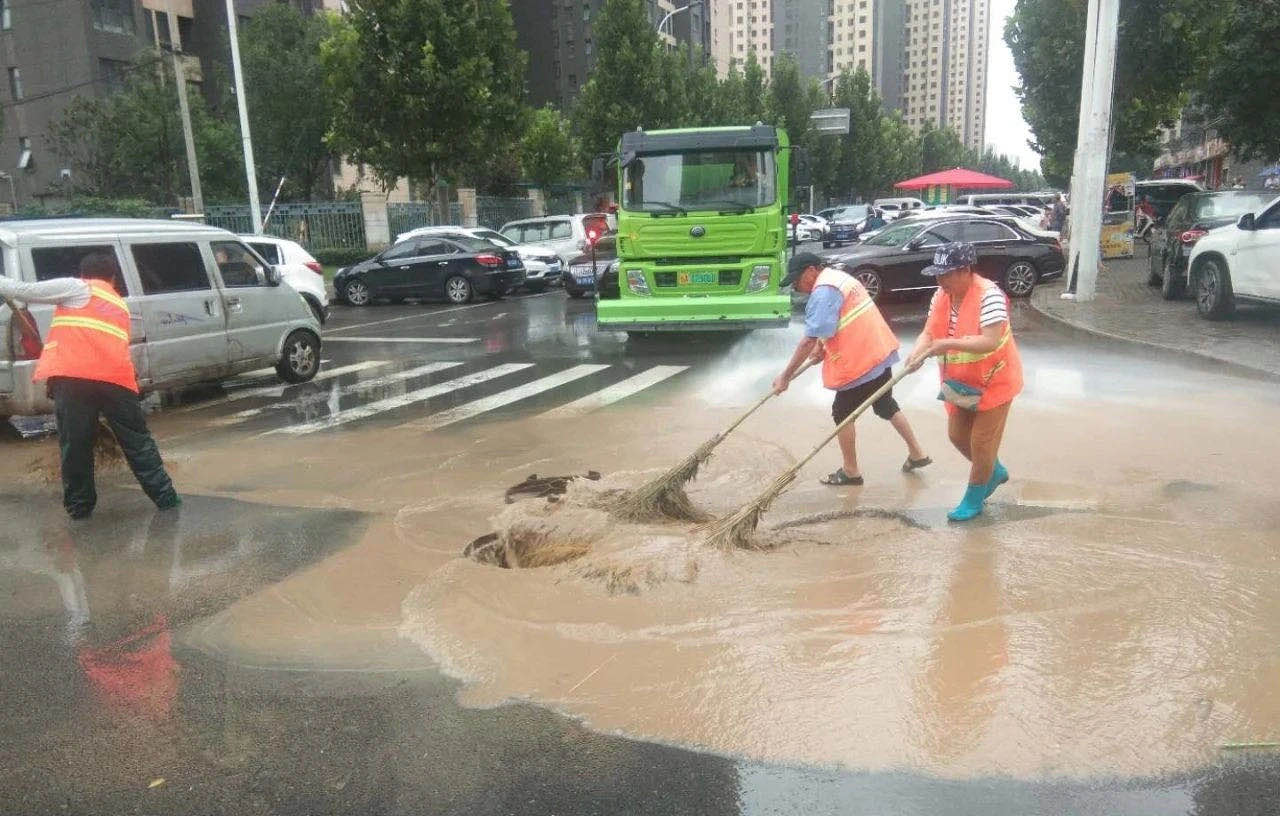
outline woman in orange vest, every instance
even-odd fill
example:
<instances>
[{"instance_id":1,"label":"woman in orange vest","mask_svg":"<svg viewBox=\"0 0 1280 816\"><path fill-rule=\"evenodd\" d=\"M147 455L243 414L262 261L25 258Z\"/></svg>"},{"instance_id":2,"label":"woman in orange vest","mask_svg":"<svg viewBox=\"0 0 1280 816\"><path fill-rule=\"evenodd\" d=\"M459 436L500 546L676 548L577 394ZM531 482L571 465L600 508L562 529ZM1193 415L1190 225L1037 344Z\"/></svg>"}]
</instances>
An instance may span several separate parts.
<instances>
[{"instance_id":1,"label":"woman in orange vest","mask_svg":"<svg viewBox=\"0 0 1280 816\"><path fill-rule=\"evenodd\" d=\"M56 278L37 283L27 283L0 276L0 295L32 303L56 304L51 326L32 380L45 380L55 406L60 449L65 511L75 520L91 515L97 500L93 471L93 449L99 416L105 417L141 487L161 510L181 504L145 422L130 352L130 315L128 307L111 282L120 278L120 270L112 254L97 252L86 255L79 263L80 278Z\"/></svg>"},{"instance_id":2,"label":"woman in orange vest","mask_svg":"<svg viewBox=\"0 0 1280 816\"><path fill-rule=\"evenodd\" d=\"M966 521L981 514L985 500L1010 477L1007 470L998 460L998 452L1011 403L1023 385L1021 360L1012 335L1007 295L994 283L972 271L977 256L972 243L950 243L936 250L934 264L923 270L923 275L937 277L939 288L933 298L926 324L908 360L908 368L915 371L927 357L940 356L941 392L949 416L948 431L952 444L972 463L967 488L961 503L947 514L952 521Z\"/></svg>"},{"instance_id":3,"label":"woman in orange vest","mask_svg":"<svg viewBox=\"0 0 1280 816\"><path fill-rule=\"evenodd\" d=\"M823 259L806 251L793 257L781 286L792 285L796 291L809 293L805 320L806 332L783 371L773 382L774 393L784 392L796 371L809 357L823 360L823 385L836 392L831 412L837 425L891 378L891 368L899 359L899 342L861 283L842 270L825 266ZM890 390L872 404L873 413L890 423L908 445L908 456L901 469L907 473L932 463L919 446L909 422L900 409ZM843 458L842 467L821 480L825 484L836 486L864 484L856 458L856 434L853 422L839 431L837 437Z\"/></svg>"}]
</instances>

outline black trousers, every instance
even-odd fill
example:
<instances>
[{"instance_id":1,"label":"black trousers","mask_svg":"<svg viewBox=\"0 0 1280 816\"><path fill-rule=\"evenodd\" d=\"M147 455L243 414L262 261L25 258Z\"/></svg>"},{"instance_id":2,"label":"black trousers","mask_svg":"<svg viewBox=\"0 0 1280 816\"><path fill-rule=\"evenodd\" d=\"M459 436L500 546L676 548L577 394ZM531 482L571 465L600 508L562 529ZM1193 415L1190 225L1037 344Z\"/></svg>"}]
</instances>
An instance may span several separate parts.
<instances>
[{"instance_id":1,"label":"black trousers","mask_svg":"<svg viewBox=\"0 0 1280 816\"><path fill-rule=\"evenodd\" d=\"M88 516L94 509L97 499L94 477L94 442L98 429L99 416L104 417L117 439L128 464L146 494L161 508L170 507L177 503L177 496L146 423L138 395L128 389L112 384L84 379L60 377L50 379L49 390L55 404L60 449L64 508L74 519Z\"/></svg>"}]
</instances>

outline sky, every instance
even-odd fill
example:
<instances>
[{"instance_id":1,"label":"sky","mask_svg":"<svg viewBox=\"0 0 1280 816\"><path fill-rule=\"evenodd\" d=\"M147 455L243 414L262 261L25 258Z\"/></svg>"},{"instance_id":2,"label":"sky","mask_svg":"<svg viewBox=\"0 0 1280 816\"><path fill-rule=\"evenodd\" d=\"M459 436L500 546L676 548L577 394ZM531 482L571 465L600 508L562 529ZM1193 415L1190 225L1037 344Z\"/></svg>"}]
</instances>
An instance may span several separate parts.
<instances>
[{"instance_id":1,"label":"sky","mask_svg":"<svg viewBox=\"0 0 1280 816\"><path fill-rule=\"evenodd\" d=\"M1005 21L1012 13L1016 0L990 0L990 17L992 24L990 35L986 123L987 121L986 144L998 152L1007 155L1026 169L1039 169L1041 158L1026 145L1031 133L1021 113L1020 105L1012 88L1020 82L1011 53L1003 38Z\"/></svg>"}]
</instances>

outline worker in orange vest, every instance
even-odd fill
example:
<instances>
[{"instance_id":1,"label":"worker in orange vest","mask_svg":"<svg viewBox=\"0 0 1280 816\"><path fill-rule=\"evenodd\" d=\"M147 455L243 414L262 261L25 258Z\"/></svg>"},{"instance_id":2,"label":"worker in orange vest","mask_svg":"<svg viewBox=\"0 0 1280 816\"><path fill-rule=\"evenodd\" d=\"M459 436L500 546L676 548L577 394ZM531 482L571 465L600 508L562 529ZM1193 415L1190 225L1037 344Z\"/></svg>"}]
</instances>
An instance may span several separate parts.
<instances>
[{"instance_id":1,"label":"worker in orange vest","mask_svg":"<svg viewBox=\"0 0 1280 816\"><path fill-rule=\"evenodd\" d=\"M810 294L806 305L805 334L773 386L775 394L784 392L797 369L809 358L821 359L825 387L835 392L831 417L838 425L891 378L891 366L899 360L899 342L862 283L841 269L828 266L820 256L807 252L794 255L781 285ZM889 390L872 404L873 413L890 423L907 444L908 454L902 469L906 473L930 465L931 459L923 452L905 415ZM851 423L837 433L843 465L820 481L833 486L858 486L864 483L857 461L855 425Z\"/></svg>"},{"instance_id":2,"label":"worker in orange vest","mask_svg":"<svg viewBox=\"0 0 1280 816\"><path fill-rule=\"evenodd\" d=\"M0 295L30 303L56 304L50 329L32 379L45 382L55 405L60 448L65 510L75 520L91 515L97 500L93 471L93 445L100 415L106 419L143 490L161 510L177 507L181 502L164 467L142 411L135 373L130 354L130 312L111 282L120 279L120 271L113 254L96 251L83 257L79 265L80 278L57 278L37 283L27 283L0 276Z\"/></svg>"},{"instance_id":3,"label":"worker in orange vest","mask_svg":"<svg viewBox=\"0 0 1280 816\"><path fill-rule=\"evenodd\" d=\"M998 452L1012 400L1021 391L1023 380L1021 359L1011 331L1007 296L995 283L975 273L976 251L971 243L949 243L936 250L933 265L922 270L924 275L937 278L939 288L932 299L926 325L908 359L908 369L915 370L930 356L941 356L940 374L942 382L939 398L944 401L948 415L948 432L952 444L972 463L964 499L947 515L953 521L966 521L981 514L986 499L1010 477L1007 469L999 462Z\"/></svg>"}]
</instances>

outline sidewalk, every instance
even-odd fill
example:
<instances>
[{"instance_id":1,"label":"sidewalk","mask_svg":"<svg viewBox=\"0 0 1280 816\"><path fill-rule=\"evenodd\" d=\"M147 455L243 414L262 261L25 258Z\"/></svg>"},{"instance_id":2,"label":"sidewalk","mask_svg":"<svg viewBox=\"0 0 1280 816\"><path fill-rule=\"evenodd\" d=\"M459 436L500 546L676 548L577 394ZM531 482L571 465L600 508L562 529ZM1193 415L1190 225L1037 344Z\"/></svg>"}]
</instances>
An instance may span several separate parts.
<instances>
[{"instance_id":1,"label":"sidewalk","mask_svg":"<svg viewBox=\"0 0 1280 816\"><path fill-rule=\"evenodd\" d=\"M1240 305L1234 317L1216 322L1199 318L1193 300L1163 301L1158 288L1147 286L1148 264L1144 248L1139 247L1137 257L1104 262L1104 269L1099 276L1096 299L1088 303L1065 301L1059 297L1066 289L1066 279L1051 281L1036 288L1030 300L1032 307L1047 317L1076 329L1105 337L1227 363L1280 378L1280 309Z\"/></svg>"}]
</instances>

